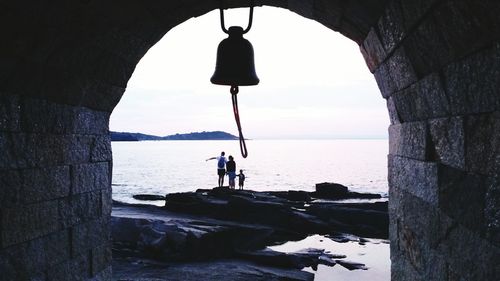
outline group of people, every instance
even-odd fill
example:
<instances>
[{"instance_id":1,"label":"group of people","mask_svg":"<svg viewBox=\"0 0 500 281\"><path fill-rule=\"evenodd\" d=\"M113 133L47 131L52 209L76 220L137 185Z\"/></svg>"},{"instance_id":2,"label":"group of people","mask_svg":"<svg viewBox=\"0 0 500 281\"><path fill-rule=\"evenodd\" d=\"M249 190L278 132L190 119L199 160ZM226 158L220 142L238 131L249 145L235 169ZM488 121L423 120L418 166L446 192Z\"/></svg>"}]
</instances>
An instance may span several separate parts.
<instances>
[{"instance_id":1,"label":"group of people","mask_svg":"<svg viewBox=\"0 0 500 281\"><path fill-rule=\"evenodd\" d=\"M244 186L245 176L241 168L239 174L236 174L236 163L231 155L228 157L228 161L225 156L225 152L223 151L220 156L208 158L206 161L213 160L217 160L218 187L223 187L224 179L225 175L227 174L229 178L229 188L235 189L235 178L238 177L238 181L239 189L242 190Z\"/></svg>"}]
</instances>

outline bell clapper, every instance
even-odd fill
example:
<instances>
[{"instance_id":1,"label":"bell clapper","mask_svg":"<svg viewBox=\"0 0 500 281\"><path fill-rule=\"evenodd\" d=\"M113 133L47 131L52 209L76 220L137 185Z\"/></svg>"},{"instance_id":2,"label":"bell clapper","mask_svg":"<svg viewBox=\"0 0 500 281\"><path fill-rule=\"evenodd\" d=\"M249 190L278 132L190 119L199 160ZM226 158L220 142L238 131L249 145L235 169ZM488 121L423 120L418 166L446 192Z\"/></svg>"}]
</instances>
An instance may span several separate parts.
<instances>
[{"instance_id":1,"label":"bell clapper","mask_svg":"<svg viewBox=\"0 0 500 281\"><path fill-rule=\"evenodd\" d=\"M238 104L237 99L237 95L239 91L239 87L237 86L231 86L230 91L232 99L233 111L238 129L239 134L239 138L240 150L243 158L245 158L248 156L248 152L246 146L245 140L242 131L239 115Z\"/></svg>"}]
</instances>

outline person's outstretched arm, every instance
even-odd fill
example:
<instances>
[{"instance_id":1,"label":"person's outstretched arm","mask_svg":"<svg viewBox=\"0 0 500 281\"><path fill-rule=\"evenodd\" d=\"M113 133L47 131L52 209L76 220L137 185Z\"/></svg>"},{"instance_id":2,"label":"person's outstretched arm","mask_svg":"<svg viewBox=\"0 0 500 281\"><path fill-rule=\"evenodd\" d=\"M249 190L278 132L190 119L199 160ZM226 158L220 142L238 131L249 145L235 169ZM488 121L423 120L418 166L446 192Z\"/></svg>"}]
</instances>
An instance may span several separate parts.
<instances>
[{"instance_id":1,"label":"person's outstretched arm","mask_svg":"<svg viewBox=\"0 0 500 281\"><path fill-rule=\"evenodd\" d=\"M207 159L205 160L207 161L217 159L217 157L212 157Z\"/></svg>"}]
</instances>

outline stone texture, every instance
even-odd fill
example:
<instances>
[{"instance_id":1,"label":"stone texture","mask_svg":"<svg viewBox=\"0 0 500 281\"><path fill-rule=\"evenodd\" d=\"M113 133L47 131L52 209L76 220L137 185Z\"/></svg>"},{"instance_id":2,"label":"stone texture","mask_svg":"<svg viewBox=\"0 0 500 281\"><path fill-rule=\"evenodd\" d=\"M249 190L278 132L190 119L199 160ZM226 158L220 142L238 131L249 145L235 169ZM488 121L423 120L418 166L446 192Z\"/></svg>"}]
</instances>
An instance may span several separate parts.
<instances>
[{"instance_id":1,"label":"stone texture","mask_svg":"<svg viewBox=\"0 0 500 281\"><path fill-rule=\"evenodd\" d=\"M383 97L387 98L397 91L399 91L409 86L417 81L417 77L409 58L406 54L406 51L402 48L398 48L374 73L376 80Z\"/></svg>"},{"instance_id":2,"label":"stone texture","mask_svg":"<svg viewBox=\"0 0 500 281\"><path fill-rule=\"evenodd\" d=\"M410 123L406 123L389 126L389 154L397 156L403 156L414 159L425 160L426 158L428 147L427 141L428 137L427 127L425 122L414 122Z\"/></svg>"},{"instance_id":3,"label":"stone texture","mask_svg":"<svg viewBox=\"0 0 500 281\"><path fill-rule=\"evenodd\" d=\"M451 168L440 164L439 169L438 183L439 187L439 202L440 210L452 219L480 235L483 236L485 229L484 215L485 203L485 196L488 183L487 179L479 175L469 174L457 169Z\"/></svg>"},{"instance_id":4,"label":"stone texture","mask_svg":"<svg viewBox=\"0 0 500 281\"><path fill-rule=\"evenodd\" d=\"M449 48L441 35L441 31L437 25L434 18L430 17L426 17L410 35L406 39L403 43L403 45L414 68L415 73L419 77L423 77L429 74L437 71L441 69L441 67L450 61L450 57Z\"/></svg>"},{"instance_id":5,"label":"stone texture","mask_svg":"<svg viewBox=\"0 0 500 281\"><path fill-rule=\"evenodd\" d=\"M90 161L91 146L93 142L93 138L89 136L69 135L37 134L32 134L4 133L0 132L0 148L5 151L4 156L0 158L0 169L14 169L34 167L46 167L70 164L86 163Z\"/></svg>"},{"instance_id":6,"label":"stone texture","mask_svg":"<svg viewBox=\"0 0 500 281\"><path fill-rule=\"evenodd\" d=\"M93 143L91 147L91 153L90 158L91 162L99 162L110 161L112 158L111 140L110 136L107 132L106 135L94 138Z\"/></svg>"},{"instance_id":7,"label":"stone texture","mask_svg":"<svg viewBox=\"0 0 500 281\"><path fill-rule=\"evenodd\" d=\"M399 190L407 192L436 207L439 203L438 172L438 168L436 163L419 161L407 158L394 156L390 156L388 161L389 171L388 181L390 186L397 186ZM393 198L399 202L399 197ZM393 209L398 209L397 207Z\"/></svg>"},{"instance_id":8,"label":"stone texture","mask_svg":"<svg viewBox=\"0 0 500 281\"><path fill-rule=\"evenodd\" d=\"M485 213L486 234L486 238L493 243L496 247L500 247L500 179L496 178L489 178L486 180L487 188L486 186L485 208L484 215Z\"/></svg>"},{"instance_id":9,"label":"stone texture","mask_svg":"<svg viewBox=\"0 0 500 281\"><path fill-rule=\"evenodd\" d=\"M366 63L370 71L373 73L376 69L385 59L387 55L384 48L381 43L377 33L376 29L372 28L368 34L362 45L361 44L360 49L364 57Z\"/></svg>"},{"instance_id":10,"label":"stone texture","mask_svg":"<svg viewBox=\"0 0 500 281\"><path fill-rule=\"evenodd\" d=\"M406 34L404 27L402 10L400 1L391 1L387 6L382 16L379 21L377 26L379 31L384 48L390 54L402 40Z\"/></svg>"},{"instance_id":11,"label":"stone texture","mask_svg":"<svg viewBox=\"0 0 500 281\"><path fill-rule=\"evenodd\" d=\"M386 102L387 103L387 107L391 124L392 125L401 123L401 119L397 112L396 105L395 105L393 97L389 97Z\"/></svg>"},{"instance_id":12,"label":"stone texture","mask_svg":"<svg viewBox=\"0 0 500 281\"><path fill-rule=\"evenodd\" d=\"M82 255L77 257L57 265L52 267L48 271L48 279L52 281L65 281L69 280L80 281L85 281L92 276L90 274L90 263L91 263L89 255Z\"/></svg>"},{"instance_id":13,"label":"stone texture","mask_svg":"<svg viewBox=\"0 0 500 281\"><path fill-rule=\"evenodd\" d=\"M101 191L96 191L75 195L68 198L62 199L58 201L60 213L59 211L60 220L62 227L66 228L92 220L100 217L102 213L101 207L102 203Z\"/></svg>"},{"instance_id":14,"label":"stone texture","mask_svg":"<svg viewBox=\"0 0 500 281\"><path fill-rule=\"evenodd\" d=\"M476 173L494 177L500 177L500 112L494 112L490 114L475 115L468 117L465 121L465 160L466 170Z\"/></svg>"},{"instance_id":15,"label":"stone texture","mask_svg":"<svg viewBox=\"0 0 500 281\"><path fill-rule=\"evenodd\" d=\"M409 87L392 95L397 112L401 122L408 122L419 121L434 118L448 116L449 114L449 103L441 84L439 76L435 73L434 73L425 77Z\"/></svg>"},{"instance_id":16,"label":"stone texture","mask_svg":"<svg viewBox=\"0 0 500 281\"><path fill-rule=\"evenodd\" d=\"M84 134L104 134L108 132L108 127L109 113L78 107L56 104L44 100L28 98L24 98L22 104L22 126L25 132L45 132L59 134L77 133Z\"/></svg>"},{"instance_id":17,"label":"stone texture","mask_svg":"<svg viewBox=\"0 0 500 281\"><path fill-rule=\"evenodd\" d=\"M59 229L59 225L58 206L57 201L48 201L48 202L26 205L21 207L11 208L6 208L2 209L1 217L2 233L1 231L2 240L2 244L4 247L20 243L54 232Z\"/></svg>"},{"instance_id":18,"label":"stone texture","mask_svg":"<svg viewBox=\"0 0 500 281\"><path fill-rule=\"evenodd\" d=\"M452 167L464 169L465 165L465 144L464 123L462 117L453 117L447 118L434 119L429 122L430 133L435 150L439 159L439 162Z\"/></svg>"},{"instance_id":19,"label":"stone texture","mask_svg":"<svg viewBox=\"0 0 500 281\"><path fill-rule=\"evenodd\" d=\"M459 114L464 114L488 112L500 110L499 88L500 82L500 44L497 44L493 47L460 61L455 62L447 66L444 70L444 83L446 91L450 101L451 113L456 115Z\"/></svg>"},{"instance_id":20,"label":"stone texture","mask_svg":"<svg viewBox=\"0 0 500 281\"><path fill-rule=\"evenodd\" d=\"M460 58L474 50L480 49L499 38L498 30L495 30L487 16L478 9L478 4L473 3L481 1L459 1L447 0L436 7L433 13L438 29L445 31L441 34L446 46L449 46L449 52L452 60ZM449 28L451 26L454 28Z\"/></svg>"},{"instance_id":21,"label":"stone texture","mask_svg":"<svg viewBox=\"0 0 500 281\"><path fill-rule=\"evenodd\" d=\"M100 190L108 188L111 184L110 182L108 162L100 162L96 163L76 165L72 167L71 173L72 177L72 194L76 195L77 194L93 191Z\"/></svg>"},{"instance_id":22,"label":"stone texture","mask_svg":"<svg viewBox=\"0 0 500 281\"><path fill-rule=\"evenodd\" d=\"M15 280L34 280L33 277L40 277L41 273L47 268L64 261L69 258L69 238L68 231L62 231L49 235L7 248L0 255L0 273L1 271L0 280L10 281Z\"/></svg>"},{"instance_id":23,"label":"stone texture","mask_svg":"<svg viewBox=\"0 0 500 281\"><path fill-rule=\"evenodd\" d=\"M76 225L72 228L71 235L71 250L72 256L76 256L87 253L91 249L99 247L104 247L108 242L111 239L110 234L110 223L109 219L97 219L81 224Z\"/></svg>"},{"instance_id":24,"label":"stone texture","mask_svg":"<svg viewBox=\"0 0 500 281\"><path fill-rule=\"evenodd\" d=\"M105 244L103 245L95 248L91 250L91 275L94 276L105 270L109 265L112 261L112 257L111 246L110 244Z\"/></svg>"}]
</instances>

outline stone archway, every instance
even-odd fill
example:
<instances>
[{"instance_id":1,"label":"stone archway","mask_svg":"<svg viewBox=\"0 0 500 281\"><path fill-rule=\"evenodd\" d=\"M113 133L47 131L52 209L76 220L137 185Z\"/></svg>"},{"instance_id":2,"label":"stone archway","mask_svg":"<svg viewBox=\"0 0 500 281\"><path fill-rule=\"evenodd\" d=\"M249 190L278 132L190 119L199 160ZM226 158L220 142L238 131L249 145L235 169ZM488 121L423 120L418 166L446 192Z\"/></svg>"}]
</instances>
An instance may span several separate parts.
<instances>
[{"instance_id":1,"label":"stone archway","mask_svg":"<svg viewBox=\"0 0 500 281\"><path fill-rule=\"evenodd\" d=\"M109 114L120 99L137 62L169 29L190 18L218 8L219 1L100 1L84 0L72 3L62 1L37 3L5 2L0 4L0 26L3 36L0 51L0 237L0 280L111 280L109 224L111 201L110 193L112 159L108 131ZM500 274L496 261L500 259L500 182L500 92L500 21L497 16L500 9L499 1L433 0L355 1L337 0L333 1L263 0L256 3L285 8L321 23L357 42L369 68L374 74L391 117L389 167L392 274L394 280L438 280L462 278L466 280L495 280ZM247 5L249 1L229 1L232 8Z\"/></svg>"}]
</instances>

